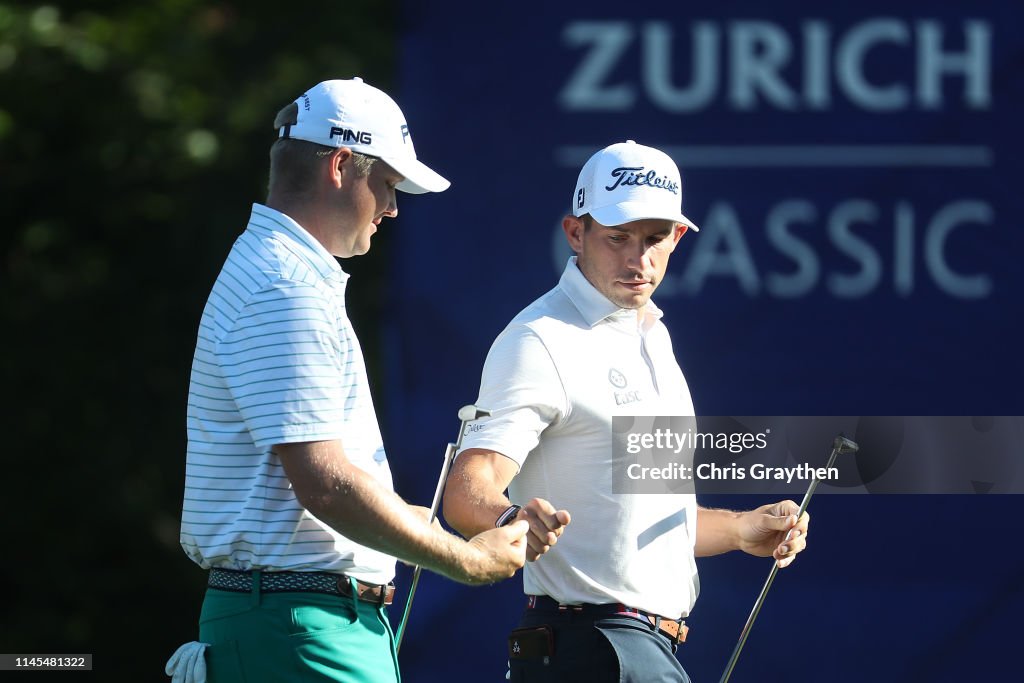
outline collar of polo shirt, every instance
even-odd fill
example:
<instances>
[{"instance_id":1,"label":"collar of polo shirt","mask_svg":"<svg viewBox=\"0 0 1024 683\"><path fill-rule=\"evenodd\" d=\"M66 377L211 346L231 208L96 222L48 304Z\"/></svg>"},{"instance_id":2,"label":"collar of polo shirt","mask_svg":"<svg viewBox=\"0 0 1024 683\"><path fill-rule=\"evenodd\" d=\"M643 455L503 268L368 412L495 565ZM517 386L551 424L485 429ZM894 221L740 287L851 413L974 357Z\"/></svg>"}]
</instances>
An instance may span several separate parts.
<instances>
[{"instance_id":1,"label":"collar of polo shirt","mask_svg":"<svg viewBox=\"0 0 1024 683\"><path fill-rule=\"evenodd\" d=\"M591 328L605 320L622 321L627 324L636 324L636 311L619 307L598 291L586 278L576 264L576 256L571 256L560 280L560 285ZM658 320L663 317L663 313L651 299L644 305L644 316L640 323L641 330L646 331Z\"/></svg>"}]
</instances>

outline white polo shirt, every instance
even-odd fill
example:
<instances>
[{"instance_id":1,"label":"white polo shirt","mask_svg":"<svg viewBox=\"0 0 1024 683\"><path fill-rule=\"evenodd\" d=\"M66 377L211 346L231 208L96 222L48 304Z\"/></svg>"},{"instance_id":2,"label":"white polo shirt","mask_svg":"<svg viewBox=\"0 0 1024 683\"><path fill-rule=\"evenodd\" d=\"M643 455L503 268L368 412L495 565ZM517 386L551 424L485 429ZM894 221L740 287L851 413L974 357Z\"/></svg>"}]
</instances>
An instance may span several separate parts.
<instances>
[{"instance_id":1,"label":"white polo shirt","mask_svg":"<svg viewBox=\"0 0 1024 683\"><path fill-rule=\"evenodd\" d=\"M275 444L340 439L349 460L391 490L392 480L369 390L362 353L345 310L345 287L348 277L331 254L289 216L255 203L247 228L234 244L202 314L191 376L187 416L188 450L180 543L190 558L204 568L318 571L342 572L367 582L384 584L394 577L394 558L353 542L318 520L299 504L277 456L270 451Z\"/></svg>"},{"instance_id":2,"label":"white polo shirt","mask_svg":"<svg viewBox=\"0 0 1024 683\"><path fill-rule=\"evenodd\" d=\"M478 405L493 411L492 417L475 422L463 441L463 449L480 448L502 453L521 467L508 489L512 502L523 504L537 496L571 512L572 522L553 549L524 569L525 593L549 596L563 603L619 603L673 618L688 615L699 591L693 552L697 509L695 496L682 494L612 494L612 416L617 415L694 415L687 383L675 359L661 312L652 302L646 306L644 319L638 322L636 310L620 309L595 289L581 273L572 257L557 286L517 315L493 343L483 369Z\"/></svg>"}]
</instances>

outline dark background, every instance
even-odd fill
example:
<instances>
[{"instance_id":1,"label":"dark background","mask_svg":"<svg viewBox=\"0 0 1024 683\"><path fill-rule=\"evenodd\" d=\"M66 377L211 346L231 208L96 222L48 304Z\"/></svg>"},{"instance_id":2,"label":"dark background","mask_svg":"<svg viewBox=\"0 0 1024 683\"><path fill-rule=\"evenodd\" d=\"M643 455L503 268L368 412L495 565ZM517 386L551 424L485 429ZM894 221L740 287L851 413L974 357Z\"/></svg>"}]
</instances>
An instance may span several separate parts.
<instances>
[{"instance_id":1,"label":"dark background","mask_svg":"<svg viewBox=\"0 0 1024 683\"><path fill-rule=\"evenodd\" d=\"M1011 29L1021 18L1013 3L908 4L898 13L883 2L804 15L797 4L726 3L698 14L601 2L579 11L517 5L483 9L469 3L246 3L163 0L155 2L0 3L0 203L4 382L9 450L4 478L1 653L94 653L96 680L161 680L164 661L180 643L194 638L205 575L182 554L177 539L183 480L187 381L200 311L223 258L264 189L272 118L278 109L320 79L358 75L395 95L410 121L420 156L455 183L445 195L400 198L401 216L384 224L369 255L343 263L353 275L348 305L363 344L398 491L414 502L428 504L445 441L455 437L457 407L475 399L479 368L490 342L513 314L557 281L551 235L567 205L576 170L557 160L556 147L573 144L593 150L628 137L650 144L982 144L994 150L995 164L979 169L758 170L683 166L686 213L705 228L672 262L670 273L691 273L695 241L716 236L715 208L727 203L738 214L759 269L787 273L794 267L766 244L764 214L782 198L809 198L824 216L838 202L859 196L891 212L897 201L911 202L921 224L952 198L979 197L995 207L994 225L955 230L948 243L957 269L992 274L994 290L984 301L956 300L922 278L910 297L893 292L887 217L870 237L886 265L882 284L860 298L837 300L822 283L805 297L786 300L746 292L728 275L660 299L699 412L706 414L1018 415L1023 413L1019 247L1023 41ZM736 681L955 681L1010 677L1024 599L1018 496L820 496L813 503L812 549L777 579L732 679ZM562 39L573 19L668 22L682 34L692 20L764 19L795 31L804 18L828 19L838 34L870 16L958 23L979 17L994 26L991 108L975 113L951 102L944 110L865 114L837 98L833 111L785 113L763 106L738 114L723 103L686 116L669 115L643 100L628 113L569 112L557 106L557 93L582 56ZM406 681L500 680L504 672L504 634L516 621L521 599L519 578L489 589L470 589L424 574L402 658ZM768 569L765 561L725 555L700 561L702 590L680 658L696 681L717 680ZM802 228L827 273L855 274L858 265L816 236L821 225ZM906 78L905 51L889 45L869 67L877 83ZM703 499L704 503L744 509L769 500L738 496ZM628 59L610 77L615 84L637 78Z\"/></svg>"},{"instance_id":2,"label":"dark background","mask_svg":"<svg viewBox=\"0 0 1024 683\"><path fill-rule=\"evenodd\" d=\"M2 226L2 285L4 424L9 437L2 491L5 547L0 573L5 599L0 614L0 653L94 653L96 680L164 681L163 664L180 643L193 639L206 576L180 551L178 536L184 472L185 406L198 321L209 290L233 241L244 228L252 203L264 199L269 148L276 136L272 123L276 111L321 79L358 75L388 90L395 84L396 8L389 2L226 3L173 0L150 2L0 3L0 222ZM344 266L354 274L349 306L374 371L382 361L375 339L382 303L377 290L387 262L387 248Z\"/></svg>"}]
</instances>

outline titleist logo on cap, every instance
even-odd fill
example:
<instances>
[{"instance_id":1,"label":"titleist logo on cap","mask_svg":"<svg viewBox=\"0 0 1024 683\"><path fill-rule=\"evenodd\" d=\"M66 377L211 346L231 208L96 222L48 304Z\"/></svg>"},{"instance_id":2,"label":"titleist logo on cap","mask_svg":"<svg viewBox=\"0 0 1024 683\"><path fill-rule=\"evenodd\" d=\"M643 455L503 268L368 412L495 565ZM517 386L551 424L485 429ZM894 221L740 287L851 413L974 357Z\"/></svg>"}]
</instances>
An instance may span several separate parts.
<instances>
[{"instance_id":1,"label":"titleist logo on cap","mask_svg":"<svg viewBox=\"0 0 1024 683\"><path fill-rule=\"evenodd\" d=\"M648 186L663 189L677 195L679 191L679 184L666 175L660 173L653 169L646 172L644 165L634 167L619 167L612 170L611 175L614 181L610 186L606 186L605 190L612 191L621 185L626 186Z\"/></svg>"}]
</instances>

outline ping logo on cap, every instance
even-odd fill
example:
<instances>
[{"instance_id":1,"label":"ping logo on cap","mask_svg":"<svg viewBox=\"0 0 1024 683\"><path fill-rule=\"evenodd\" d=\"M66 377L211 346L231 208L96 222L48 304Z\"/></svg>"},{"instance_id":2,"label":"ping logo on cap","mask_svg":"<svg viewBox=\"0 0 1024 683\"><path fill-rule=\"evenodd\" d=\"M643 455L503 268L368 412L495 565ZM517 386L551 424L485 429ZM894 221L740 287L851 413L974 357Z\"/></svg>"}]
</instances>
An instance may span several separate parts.
<instances>
[{"instance_id":1,"label":"ping logo on cap","mask_svg":"<svg viewBox=\"0 0 1024 683\"><path fill-rule=\"evenodd\" d=\"M604 188L610 192L621 186L646 186L663 189L675 194L679 194L679 184L667 175L661 174L653 169L645 172L645 166L619 167L612 170L610 174L613 179L613 184Z\"/></svg>"},{"instance_id":2,"label":"ping logo on cap","mask_svg":"<svg viewBox=\"0 0 1024 683\"><path fill-rule=\"evenodd\" d=\"M329 139L333 139L336 135L346 142L355 142L359 144L369 145L372 144L372 133L365 131L356 131L351 129L336 127L331 127L330 132Z\"/></svg>"}]
</instances>

